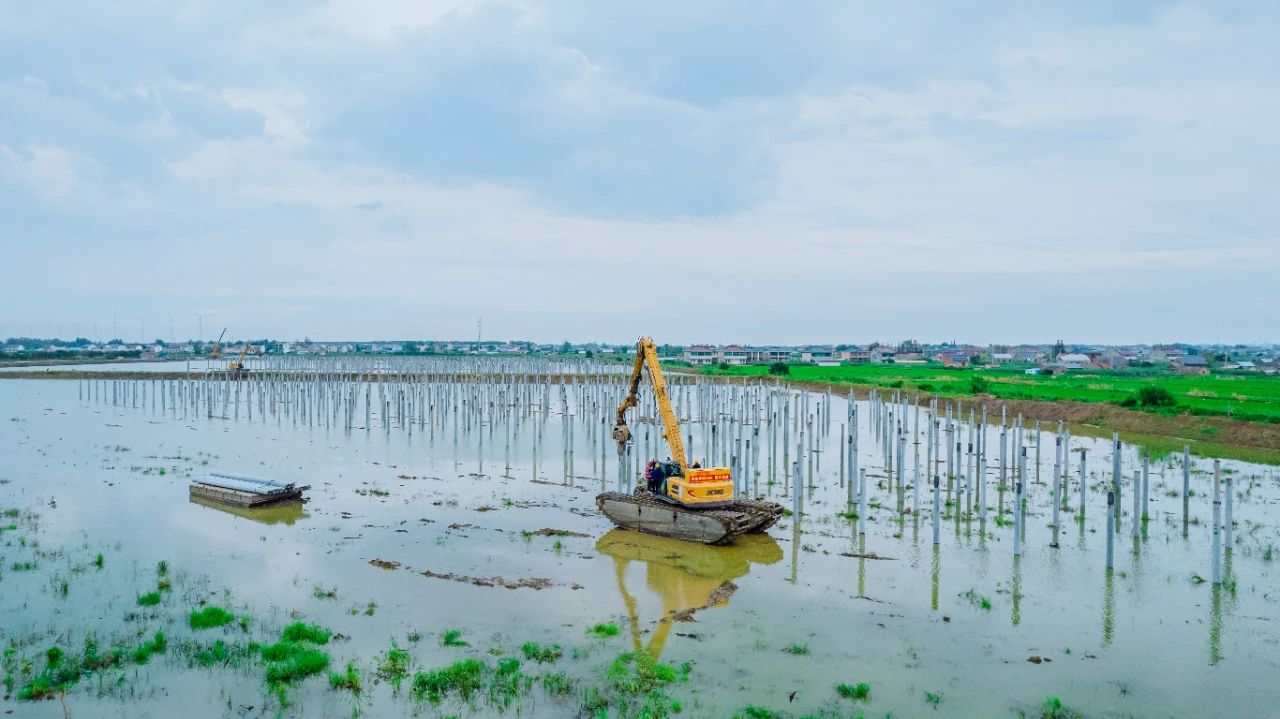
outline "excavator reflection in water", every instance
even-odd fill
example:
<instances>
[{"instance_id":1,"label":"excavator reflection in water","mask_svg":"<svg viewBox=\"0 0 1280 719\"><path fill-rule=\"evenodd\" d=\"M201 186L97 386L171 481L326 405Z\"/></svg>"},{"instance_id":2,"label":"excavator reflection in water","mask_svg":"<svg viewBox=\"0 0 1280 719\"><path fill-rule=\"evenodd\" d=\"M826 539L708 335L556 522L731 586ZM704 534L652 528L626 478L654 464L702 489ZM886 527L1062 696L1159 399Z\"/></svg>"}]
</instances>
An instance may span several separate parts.
<instances>
[{"instance_id":1,"label":"excavator reflection in water","mask_svg":"<svg viewBox=\"0 0 1280 719\"><path fill-rule=\"evenodd\" d=\"M774 539L765 534L744 535L731 546L710 546L621 529L613 529L597 540L596 551L613 557L618 587L629 616L635 651L645 650L653 659L658 660L674 622L690 620L694 612L726 604L737 588L733 581L747 574L753 564L773 564L783 559L783 551ZM646 645L642 644L637 598L626 588L626 570L632 561L643 562L647 568L645 585L661 598L663 612Z\"/></svg>"}]
</instances>

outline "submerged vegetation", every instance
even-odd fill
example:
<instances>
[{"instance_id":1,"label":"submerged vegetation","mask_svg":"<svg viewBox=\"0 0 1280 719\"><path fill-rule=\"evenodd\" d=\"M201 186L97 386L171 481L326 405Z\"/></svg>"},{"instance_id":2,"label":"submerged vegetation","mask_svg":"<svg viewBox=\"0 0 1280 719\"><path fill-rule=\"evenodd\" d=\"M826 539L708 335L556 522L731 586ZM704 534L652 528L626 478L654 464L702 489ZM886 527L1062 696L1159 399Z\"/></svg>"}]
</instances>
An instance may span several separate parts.
<instances>
[{"instance_id":1,"label":"submerged vegetation","mask_svg":"<svg viewBox=\"0 0 1280 719\"><path fill-rule=\"evenodd\" d=\"M192 611L189 616L189 626L193 629L204 629L220 627L232 622L235 618L233 614L220 607L214 606L209 606L197 611Z\"/></svg>"},{"instance_id":2,"label":"submerged vegetation","mask_svg":"<svg viewBox=\"0 0 1280 719\"><path fill-rule=\"evenodd\" d=\"M871 688L869 684L864 682L854 684L839 683L835 689L837 694L843 698L858 701L865 701L869 699Z\"/></svg>"}]
</instances>

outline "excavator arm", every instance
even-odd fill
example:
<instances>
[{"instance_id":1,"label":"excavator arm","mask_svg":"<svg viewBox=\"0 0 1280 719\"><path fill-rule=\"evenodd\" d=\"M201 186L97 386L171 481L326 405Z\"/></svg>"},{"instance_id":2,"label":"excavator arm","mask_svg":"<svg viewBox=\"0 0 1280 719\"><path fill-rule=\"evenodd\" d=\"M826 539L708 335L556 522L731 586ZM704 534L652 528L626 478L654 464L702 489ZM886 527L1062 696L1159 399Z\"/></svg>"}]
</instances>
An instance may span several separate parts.
<instances>
[{"instance_id":1,"label":"excavator arm","mask_svg":"<svg viewBox=\"0 0 1280 719\"><path fill-rule=\"evenodd\" d=\"M683 473L688 466L678 420L669 398L664 377L660 365L655 344L650 338L641 338L637 343L637 353L630 380L628 393L619 406L613 436L617 442L620 453L625 451L625 446L632 436L625 420L626 411L638 404L637 394L643 370L647 366L653 387L659 415L663 426L663 435L671 450L672 459L677 463Z\"/></svg>"},{"instance_id":2,"label":"excavator arm","mask_svg":"<svg viewBox=\"0 0 1280 719\"><path fill-rule=\"evenodd\" d=\"M225 327L223 330L211 351L209 356L214 359L221 358L222 340L225 335L226 329Z\"/></svg>"}]
</instances>

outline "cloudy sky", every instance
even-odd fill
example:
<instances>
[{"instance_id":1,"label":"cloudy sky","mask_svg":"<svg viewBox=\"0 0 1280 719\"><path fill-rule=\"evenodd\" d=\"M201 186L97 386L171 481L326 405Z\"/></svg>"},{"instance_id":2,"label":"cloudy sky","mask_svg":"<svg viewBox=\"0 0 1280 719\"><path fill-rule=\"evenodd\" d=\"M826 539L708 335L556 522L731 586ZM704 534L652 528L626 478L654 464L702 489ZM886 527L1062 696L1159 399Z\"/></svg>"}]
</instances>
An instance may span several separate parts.
<instances>
[{"instance_id":1,"label":"cloudy sky","mask_svg":"<svg viewBox=\"0 0 1280 719\"><path fill-rule=\"evenodd\" d=\"M669 342L862 342L913 337L924 340L1116 342L1280 340L1280 6L1273 2L1162 3L1097 1L938 3L459 0L71 3L0 0L0 335L139 337L193 337L201 313L205 335L373 339L474 337L481 316L485 337L625 341L644 333Z\"/></svg>"}]
</instances>

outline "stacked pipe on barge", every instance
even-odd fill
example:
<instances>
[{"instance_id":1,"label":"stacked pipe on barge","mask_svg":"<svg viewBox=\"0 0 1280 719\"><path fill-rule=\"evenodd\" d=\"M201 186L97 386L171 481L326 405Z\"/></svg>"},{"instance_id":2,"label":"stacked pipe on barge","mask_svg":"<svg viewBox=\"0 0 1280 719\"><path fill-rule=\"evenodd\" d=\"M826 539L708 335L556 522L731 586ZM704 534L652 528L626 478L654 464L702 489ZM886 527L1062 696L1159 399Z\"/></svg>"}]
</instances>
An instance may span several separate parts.
<instances>
[{"instance_id":1,"label":"stacked pipe on barge","mask_svg":"<svg viewBox=\"0 0 1280 719\"><path fill-rule=\"evenodd\" d=\"M304 491L310 489L310 485L299 485L248 475L224 472L211 472L204 477L192 480L189 491L191 496L240 507L256 507L283 501L301 499Z\"/></svg>"}]
</instances>

